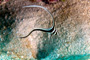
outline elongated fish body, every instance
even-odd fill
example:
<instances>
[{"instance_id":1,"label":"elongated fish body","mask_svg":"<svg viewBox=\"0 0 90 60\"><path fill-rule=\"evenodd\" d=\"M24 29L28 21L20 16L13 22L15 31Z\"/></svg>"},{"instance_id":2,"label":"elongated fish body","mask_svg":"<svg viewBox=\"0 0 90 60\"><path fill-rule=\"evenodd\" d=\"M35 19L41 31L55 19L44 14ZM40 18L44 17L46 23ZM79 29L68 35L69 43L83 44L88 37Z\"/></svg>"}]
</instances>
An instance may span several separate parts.
<instances>
[{"instance_id":1,"label":"elongated fish body","mask_svg":"<svg viewBox=\"0 0 90 60\"><path fill-rule=\"evenodd\" d=\"M29 36L33 31L39 31L46 32L52 35L54 34L55 36L57 33L55 27L54 29L55 25L54 19L52 15L45 7L37 5L28 5L30 6L25 6L22 8L29 7L38 7L43 9L48 12L51 17L52 17L53 23L52 27L47 29L42 28L34 29L27 35L23 37L19 37L21 38L25 38Z\"/></svg>"}]
</instances>

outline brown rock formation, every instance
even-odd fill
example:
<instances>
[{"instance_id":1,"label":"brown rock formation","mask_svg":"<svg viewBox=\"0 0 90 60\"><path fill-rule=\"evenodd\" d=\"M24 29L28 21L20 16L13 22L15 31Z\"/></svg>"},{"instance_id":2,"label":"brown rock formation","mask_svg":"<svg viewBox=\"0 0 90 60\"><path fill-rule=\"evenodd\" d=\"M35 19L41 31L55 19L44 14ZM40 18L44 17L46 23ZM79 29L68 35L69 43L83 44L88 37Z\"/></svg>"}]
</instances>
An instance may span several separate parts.
<instances>
[{"instance_id":1,"label":"brown rock formation","mask_svg":"<svg viewBox=\"0 0 90 60\"><path fill-rule=\"evenodd\" d=\"M66 56L77 55L81 55L87 53L89 54L90 52L90 47L89 49L90 43L89 44L90 40L90 1L88 0L67 0L63 2L57 2L56 4L44 5L40 3L32 3L28 1L22 0L12 0L6 4L7 7L15 12L15 15L17 19L15 21L16 27L15 27L12 29L13 33L12 39L7 45L4 49L8 50L9 49L14 49L14 53L15 52L19 53L20 57L21 55L26 56L23 58L28 58L28 59L33 57L39 59L43 58L43 59L47 57L50 59L52 58L52 60L57 57L53 57L55 55L60 55L56 58L62 58ZM52 14L54 16L55 22L55 26L57 30L58 34L57 36L52 35L51 39L49 39L48 34L43 32L34 32L28 37L24 39L17 38L17 37L22 36L24 36L28 34L32 29L37 28L48 28L52 26L52 22L51 18L43 9L37 8L22 8L22 6L31 5L33 4L42 5L48 9ZM23 17L23 21L22 19ZM51 57L49 57L50 55Z\"/></svg>"}]
</instances>

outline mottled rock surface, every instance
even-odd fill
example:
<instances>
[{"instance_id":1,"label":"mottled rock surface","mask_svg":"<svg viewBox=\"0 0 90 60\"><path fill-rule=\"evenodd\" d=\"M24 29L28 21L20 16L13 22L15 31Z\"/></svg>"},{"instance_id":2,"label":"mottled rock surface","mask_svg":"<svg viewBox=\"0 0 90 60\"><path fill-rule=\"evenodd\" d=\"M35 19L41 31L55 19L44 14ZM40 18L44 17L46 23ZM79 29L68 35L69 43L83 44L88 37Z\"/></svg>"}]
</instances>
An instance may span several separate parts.
<instances>
[{"instance_id":1,"label":"mottled rock surface","mask_svg":"<svg viewBox=\"0 0 90 60\"><path fill-rule=\"evenodd\" d=\"M85 59L85 57L88 58L90 57L90 23L90 0L66 0L63 2L60 1L55 4L51 4L45 5L45 4L41 2L37 3L32 3L27 0L13 0L5 4L9 11L13 11L13 14L12 12L11 16L14 15L13 18L15 18L15 20L12 25L12 33L9 35L7 40L11 40L2 48L3 52L4 50L7 51L7 55L11 55L13 59L19 58L20 59L28 59L32 58L39 59L51 60L70 59ZM43 32L37 31L33 32L31 35L26 38L22 39L18 38L21 36L26 36L29 32L35 28L48 28L52 26L52 20L48 13L43 10L44 9L36 8L22 8L22 6L30 5L34 4L39 5L46 7L51 13L54 17L55 21L55 28L57 29L58 35L54 35L50 37L52 38L50 39L48 34ZM3 36L5 35L0 35ZM4 38L3 39L6 41Z\"/></svg>"}]
</instances>

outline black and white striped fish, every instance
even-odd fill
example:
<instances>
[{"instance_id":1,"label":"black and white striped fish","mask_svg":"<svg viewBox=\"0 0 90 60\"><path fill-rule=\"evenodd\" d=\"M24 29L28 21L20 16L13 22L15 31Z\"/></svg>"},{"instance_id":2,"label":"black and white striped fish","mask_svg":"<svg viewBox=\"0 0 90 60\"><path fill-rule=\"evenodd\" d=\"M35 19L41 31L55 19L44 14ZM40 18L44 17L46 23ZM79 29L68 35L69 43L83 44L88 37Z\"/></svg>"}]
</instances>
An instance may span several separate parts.
<instances>
[{"instance_id":1,"label":"black and white striped fish","mask_svg":"<svg viewBox=\"0 0 90 60\"><path fill-rule=\"evenodd\" d=\"M29 36L33 31L39 31L46 32L52 35L56 35L57 33L56 29L55 28L55 24L54 19L52 15L45 7L37 5L28 5L30 6L25 6L22 8L29 7L38 7L43 9L48 12L51 17L52 17L53 23L52 27L47 29L42 28L34 29L27 35L23 37L19 37L21 38L25 38Z\"/></svg>"}]
</instances>

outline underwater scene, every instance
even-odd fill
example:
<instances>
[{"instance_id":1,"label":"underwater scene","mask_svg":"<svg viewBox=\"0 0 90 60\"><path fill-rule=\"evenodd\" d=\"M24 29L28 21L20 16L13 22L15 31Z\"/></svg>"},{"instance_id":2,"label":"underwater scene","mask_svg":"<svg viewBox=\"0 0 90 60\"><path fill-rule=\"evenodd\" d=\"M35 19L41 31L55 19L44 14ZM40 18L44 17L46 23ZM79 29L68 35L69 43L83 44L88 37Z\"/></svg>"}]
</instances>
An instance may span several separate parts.
<instances>
[{"instance_id":1,"label":"underwater scene","mask_svg":"<svg viewBox=\"0 0 90 60\"><path fill-rule=\"evenodd\" d=\"M90 60L90 1L88 0L0 0L0 60Z\"/></svg>"}]
</instances>

